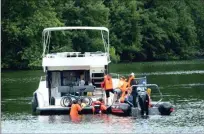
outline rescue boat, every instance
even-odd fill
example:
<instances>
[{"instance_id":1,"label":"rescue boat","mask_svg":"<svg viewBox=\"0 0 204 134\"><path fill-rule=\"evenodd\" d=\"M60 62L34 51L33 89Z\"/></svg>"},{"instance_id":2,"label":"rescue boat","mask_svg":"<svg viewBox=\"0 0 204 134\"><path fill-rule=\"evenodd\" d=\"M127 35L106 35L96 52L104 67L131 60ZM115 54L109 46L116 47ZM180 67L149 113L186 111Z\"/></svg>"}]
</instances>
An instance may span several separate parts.
<instances>
[{"instance_id":1,"label":"rescue boat","mask_svg":"<svg viewBox=\"0 0 204 134\"><path fill-rule=\"evenodd\" d=\"M133 106L127 103L125 103L115 102L111 107L111 112L112 114L129 116L130 115L135 116L154 115L170 115L174 110L173 106L170 102L166 101L161 101L163 100L163 96L157 84L147 84L143 82L144 83L140 83L137 85L133 85L132 88L134 87L137 91L136 104L136 106ZM151 99L146 97L148 97L147 90L149 88L153 89L153 94L149 97L151 97ZM129 103L134 103L132 102L131 102Z\"/></svg>"}]
</instances>

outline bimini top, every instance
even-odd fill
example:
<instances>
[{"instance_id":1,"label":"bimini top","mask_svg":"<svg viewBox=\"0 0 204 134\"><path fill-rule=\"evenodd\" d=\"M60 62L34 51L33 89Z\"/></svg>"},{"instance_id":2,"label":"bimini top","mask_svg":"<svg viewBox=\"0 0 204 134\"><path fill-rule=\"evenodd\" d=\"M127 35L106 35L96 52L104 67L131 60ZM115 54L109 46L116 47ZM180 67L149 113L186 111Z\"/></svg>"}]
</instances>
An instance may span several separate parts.
<instances>
[{"instance_id":1,"label":"bimini top","mask_svg":"<svg viewBox=\"0 0 204 134\"><path fill-rule=\"evenodd\" d=\"M43 34L50 31L56 31L71 30L101 30L105 31L109 33L109 30L105 27L92 27L83 26L79 27L54 27L46 28L43 30Z\"/></svg>"},{"instance_id":2,"label":"bimini top","mask_svg":"<svg viewBox=\"0 0 204 134\"><path fill-rule=\"evenodd\" d=\"M74 30L96 30L101 31L102 40L104 45L104 49L105 51L108 55L108 60L110 63L109 47L110 46L109 41L109 32L108 28L104 27L97 27L81 26L75 26L71 27L55 27L45 28L42 33L42 38L43 48L43 52L42 56L44 57L46 53L49 53L49 47L51 35L52 30L53 31L59 31ZM105 31L107 34L108 35L104 37L104 35L103 31Z\"/></svg>"}]
</instances>

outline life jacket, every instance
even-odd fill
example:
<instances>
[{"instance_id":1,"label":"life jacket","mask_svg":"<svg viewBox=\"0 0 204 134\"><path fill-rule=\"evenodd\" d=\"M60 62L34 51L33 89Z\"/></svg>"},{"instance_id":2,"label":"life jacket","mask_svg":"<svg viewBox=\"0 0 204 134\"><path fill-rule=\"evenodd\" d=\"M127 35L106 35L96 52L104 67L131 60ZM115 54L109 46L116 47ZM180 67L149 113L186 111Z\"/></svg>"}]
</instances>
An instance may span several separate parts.
<instances>
[{"instance_id":1,"label":"life jacket","mask_svg":"<svg viewBox=\"0 0 204 134\"><path fill-rule=\"evenodd\" d=\"M99 101L96 101L91 104L93 105L101 105L103 103Z\"/></svg>"},{"instance_id":2,"label":"life jacket","mask_svg":"<svg viewBox=\"0 0 204 134\"><path fill-rule=\"evenodd\" d=\"M82 109L79 104L72 104L70 114L72 116L78 116L79 115L78 112L82 110Z\"/></svg>"},{"instance_id":3,"label":"life jacket","mask_svg":"<svg viewBox=\"0 0 204 134\"><path fill-rule=\"evenodd\" d=\"M131 82L134 78L134 76L131 76L128 81L128 87L131 87Z\"/></svg>"},{"instance_id":4,"label":"life jacket","mask_svg":"<svg viewBox=\"0 0 204 134\"><path fill-rule=\"evenodd\" d=\"M121 88L124 83L124 80L119 80L118 86L116 87Z\"/></svg>"},{"instance_id":5,"label":"life jacket","mask_svg":"<svg viewBox=\"0 0 204 134\"><path fill-rule=\"evenodd\" d=\"M105 88L104 89L106 90L113 89L113 88L112 78L111 77L107 77L109 78L105 79Z\"/></svg>"},{"instance_id":6,"label":"life jacket","mask_svg":"<svg viewBox=\"0 0 204 134\"><path fill-rule=\"evenodd\" d=\"M122 92L128 91L127 90L128 83L124 81L123 84L120 89L121 89Z\"/></svg>"}]
</instances>

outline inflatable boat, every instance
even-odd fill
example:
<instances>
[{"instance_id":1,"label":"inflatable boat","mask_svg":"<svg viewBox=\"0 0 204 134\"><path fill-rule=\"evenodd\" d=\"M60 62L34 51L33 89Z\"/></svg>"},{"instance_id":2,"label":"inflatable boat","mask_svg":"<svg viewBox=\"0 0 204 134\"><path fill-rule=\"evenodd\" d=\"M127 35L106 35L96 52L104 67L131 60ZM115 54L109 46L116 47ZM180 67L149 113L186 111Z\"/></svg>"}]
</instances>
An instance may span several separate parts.
<instances>
[{"instance_id":1,"label":"inflatable boat","mask_svg":"<svg viewBox=\"0 0 204 134\"><path fill-rule=\"evenodd\" d=\"M111 107L111 112L112 114L121 115L125 115L129 116L130 115L134 116L143 115L169 115L174 111L173 106L170 102L163 102L163 96L159 89L158 85L154 84L140 84L138 85L134 85L131 87L135 87L138 93L136 99L136 106L133 106L127 103L125 103L115 102ZM145 98L146 95L147 97L146 90L151 87L153 89L154 89L155 96L151 95L153 99L154 98L158 98L159 96L159 100L157 101L152 101L147 103L147 101L151 101ZM143 88L143 91L141 91L141 88ZM144 94L143 96L140 94ZM143 99L138 99L141 98ZM156 91L158 92L155 92Z\"/></svg>"}]
</instances>

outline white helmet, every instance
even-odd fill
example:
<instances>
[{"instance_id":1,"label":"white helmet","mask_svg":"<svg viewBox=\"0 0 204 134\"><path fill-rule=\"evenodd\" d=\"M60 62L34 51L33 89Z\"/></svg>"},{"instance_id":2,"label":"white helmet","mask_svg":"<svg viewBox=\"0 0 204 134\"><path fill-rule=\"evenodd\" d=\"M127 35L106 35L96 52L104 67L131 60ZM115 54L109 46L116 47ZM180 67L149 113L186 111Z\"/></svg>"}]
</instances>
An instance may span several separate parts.
<instances>
[{"instance_id":1,"label":"white helmet","mask_svg":"<svg viewBox=\"0 0 204 134\"><path fill-rule=\"evenodd\" d=\"M129 75L134 76L135 74L133 72Z\"/></svg>"}]
</instances>

